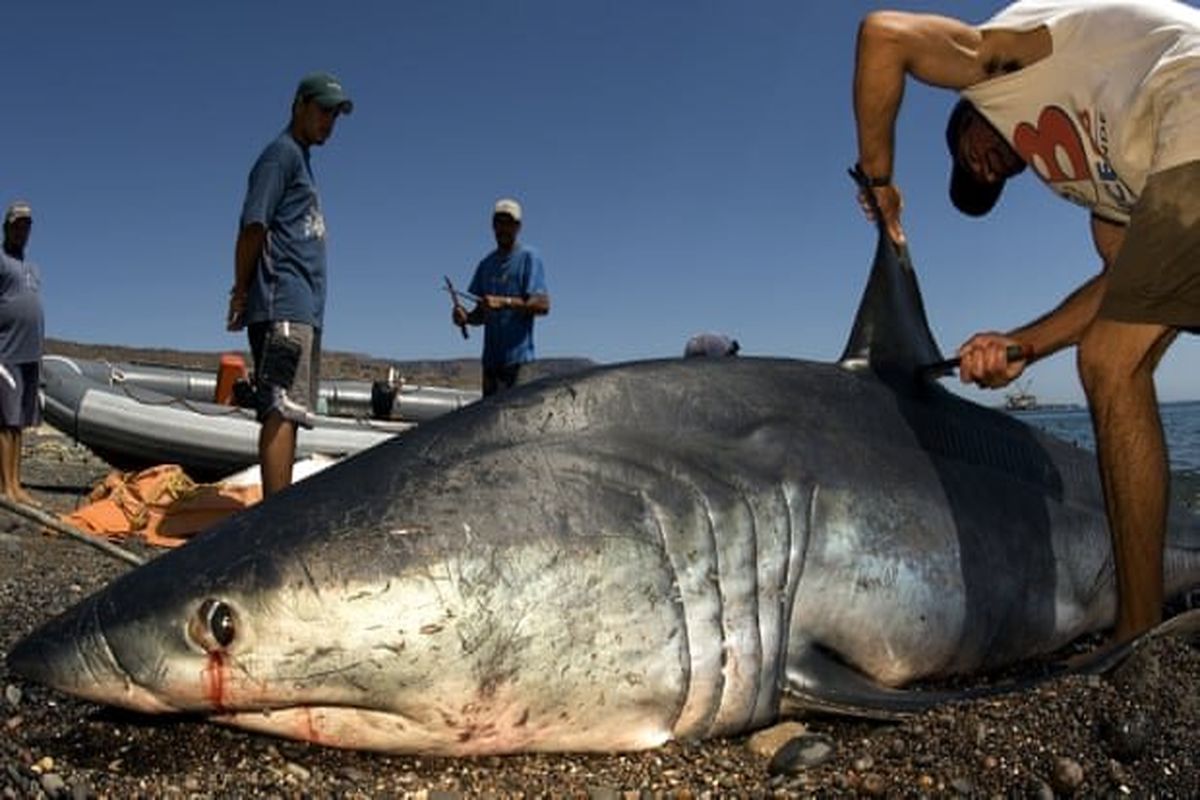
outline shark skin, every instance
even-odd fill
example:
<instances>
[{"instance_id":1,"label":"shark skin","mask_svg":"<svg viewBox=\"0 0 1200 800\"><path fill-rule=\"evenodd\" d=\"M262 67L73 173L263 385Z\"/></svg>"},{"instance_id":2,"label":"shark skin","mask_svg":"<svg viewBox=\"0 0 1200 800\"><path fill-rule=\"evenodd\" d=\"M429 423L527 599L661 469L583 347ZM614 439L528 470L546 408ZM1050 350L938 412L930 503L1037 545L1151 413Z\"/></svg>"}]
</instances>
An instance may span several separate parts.
<instances>
[{"instance_id":1,"label":"shark skin","mask_svg":"<svg viewBox=\"0 0 1200 800\"><path fill-rule=\"evenodd\" d=\"M1046 653L1111 624L1116 609L1113 565L1094 456L1002 413L961 399L920 375L919 365L938 360L907 252L882 239L845 354L836 362L757 358L677 359L620 364L538 381L445 415L309 478L121 578L29 634L6 655L14 673L88 700L149 713L187 713L229 725L339 747L444 755L549 751L620 751L655 747L668 740L735 735L811 710L888 718L973 694L905 690L914 681L986 673ZM1186 509L1174 508L1164 566L1170 595L1200 586L1200 523Z\"/></svg>"}]
</instances>

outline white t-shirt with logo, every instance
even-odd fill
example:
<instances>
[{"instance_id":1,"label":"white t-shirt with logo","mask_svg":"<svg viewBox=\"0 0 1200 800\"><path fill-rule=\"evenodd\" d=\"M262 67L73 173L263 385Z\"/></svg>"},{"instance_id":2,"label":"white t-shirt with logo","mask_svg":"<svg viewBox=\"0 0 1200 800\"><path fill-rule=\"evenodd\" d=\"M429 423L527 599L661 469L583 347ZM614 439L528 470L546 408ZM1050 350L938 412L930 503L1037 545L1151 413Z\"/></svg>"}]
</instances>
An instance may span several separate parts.
<instances>
[{"instance_id":1,"label":"white t-shirt with logo","mask_svg":"<svg viewBox=\"0 0 1200 800\"><path fill-rule=\"evenodd\" d=\"M981 25L981 29L1029 30L1046 25L1053 43L1053 52L1038 62L968 87L961 93L980 110L1054 191L1110 220L1125 222L1149 175L1200 158L1200 10L1173 0L1018 0Z\"/></svg>"}]
</instances>

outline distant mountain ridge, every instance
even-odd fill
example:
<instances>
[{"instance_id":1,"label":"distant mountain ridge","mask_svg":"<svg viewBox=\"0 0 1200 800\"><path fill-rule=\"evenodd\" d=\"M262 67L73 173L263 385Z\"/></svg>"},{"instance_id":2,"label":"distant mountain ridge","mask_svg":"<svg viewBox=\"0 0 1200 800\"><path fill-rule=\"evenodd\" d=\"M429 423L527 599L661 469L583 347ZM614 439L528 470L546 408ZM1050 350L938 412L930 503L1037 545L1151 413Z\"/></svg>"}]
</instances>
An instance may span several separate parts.
<instances>
[{"instance_id":1,"label":"distant mountain ridge","mask_svg":"<svg viewBox=\"0 0 1200 800\"><path fill-rule=\"evenodd\" d=\"M480 382L480 366L478 358L403 360L396 360L349 352L327 351L322 353L322 378L360 380L386 380L390 369L395 369L406 383L472 389L478 389ZM77 358L146 364L216 371L222 354L238 351L250 366L249 350L191 351L86 343L47 338L45 342L45 353ZM594 364L587 358L552 358L538 361L532 370L540 374L556 374L578 370Z\"/></svg>"}]
</instances>

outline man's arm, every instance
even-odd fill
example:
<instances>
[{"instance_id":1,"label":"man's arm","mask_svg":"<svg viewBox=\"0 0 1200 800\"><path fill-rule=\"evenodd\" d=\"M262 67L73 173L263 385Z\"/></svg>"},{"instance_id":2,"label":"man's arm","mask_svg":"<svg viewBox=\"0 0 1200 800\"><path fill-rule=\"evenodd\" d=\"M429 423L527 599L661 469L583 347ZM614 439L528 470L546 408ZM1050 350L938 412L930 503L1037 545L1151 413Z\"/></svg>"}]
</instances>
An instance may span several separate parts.
<instances>
[{"instance_id":1,"label":"man's arm","mask_svg":"<svg viewBox=\"0 0 1200 800\"><path fill-rule=\"evenodd\" d=\"M963 360L960 370L961 381L994 388L1005 385L1019 376L1028 363L1078 343L1083 333L1096 316L1107 286L1107 269L1114 263L1124 239L1125 226L1093 216L1091 223L1093 241L1102 262L1102 270L1074 291L1052 311L1034 321L1007 334L989 333L976 334L958 350ZM1016 343L1032 353L1032 358L1025 362L1007 363L1005 352L1007 345Z\"/></svg>"},{"instance_id":2,"label":"man's arm","mask_svg":"<svg viewBox=\"0 0 1200 800\"><path fill-rule=\"evenodd\" d=\"M1126 226L1092 215L1091 226L1093 241L1102 263L1101 271L1077 289L1051 312L1035 321L1013 332L1013 336L1031 344L1038 355L1046 355L1078 343L1084 331L1096 316L1107 285L1107 270L1115 261L1124 239Z\"/></svg>"},{"instance_id":3,"label":"man's arm","mask_svg":"<svg viewBox=\"0 0 1200 800\"><path fill-rule=\"evenodd\" d=\"M943 16L879 10L865 17L859 28L853 92L859 151L859 166L866 177L879 183L872 189L892 238L899 243L904 240L899 218L902 207L902 193L890 182L893 175L895 125L908 75L931 86L959 90L1036 60L1050 51L1049 34L1043 28L1031 31L981 30L961 21ZM872 216L871 204L860 196L865 211Z\"/></svg>"},{"instance_id":4,"label":"man's arm","mask_svg":"<svg viewBox=\"0 0 1200 800\"><path fill-rule=\"evenodd\" d=\"M961 21L941 16L879 10L865 17L859 28L853 94L859 146L859 163L868 177L890 176L893 172L894 130L908 74L929 85L955 89L964 88L986 77L981 50L983 36L975 28Z\"/></svg>"},{"instance_id":5,"label":"man's arm","mask_svg":"<svg viewBox=\"0 0 1200 800\"><path fill-rule=\"evenodd\" d=\"M256 272L257 266L265 241L265 227L259 223L252 223L240 228L235 247L235 280L231 291L227 321L227 330L234 331L242 329L245 324L244 316L247 297Z\"/></svg>"},{"instance_id":6,"label":"man's arm","mask_svg":"<svg viewBox=\"0 0 1200 800\"><path fill-rule=\"evenodd\" d=\"M522 298L518 297L513 299L511 307L524 312L532 316L539 316L548 314L550 310L550 299L548 295L542 294L537 294Z\"/></svg>"},{"instance_id":7,"label":"man's arm","mask_svg":"<svg viewBox=\"0 0 1200 800\"><path fill-rule=\"evenodd\" d=\"M536 294L525 297L509 295L484 295L481 302L471 314L483 314L490 310L502 310L507 309L521 311L532 316L538 316L548 314L550 309L550 297L545 294Z\"/></svg>"}]
</instances>

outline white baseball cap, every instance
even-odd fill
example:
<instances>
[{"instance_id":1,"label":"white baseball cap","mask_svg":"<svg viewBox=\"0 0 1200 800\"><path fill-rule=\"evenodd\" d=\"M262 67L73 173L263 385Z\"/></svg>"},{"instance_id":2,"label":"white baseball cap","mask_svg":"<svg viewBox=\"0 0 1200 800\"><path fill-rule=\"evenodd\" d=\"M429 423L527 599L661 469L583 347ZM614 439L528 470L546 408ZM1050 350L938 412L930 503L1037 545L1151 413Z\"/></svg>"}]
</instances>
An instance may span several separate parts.
<instances>
[{"instance_id":1,"label":"white baseball cap","mask_svg":"<svg viewBox=\"0 0 1200 800\"><path fill-rule=\"evenodd\" d=\"M22 201L14 201L7 209L4 219L5 224L10 223L17 219L25 218L32 219L31 207L28 202Z\"/></svg>"},{"instance_id":2,"label":"white baseball cap","mask_svg":"<svg viewBox=\"0 0 1200 800\"><path fill-rule=\"evenodd\" d=\"M520 222L522 217L522 210L520 205L516 200L509 198L504 198L496 201L493 211L493 215L505 214L513 218L515 221Z\"/></svg>"}]
</instances>

